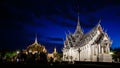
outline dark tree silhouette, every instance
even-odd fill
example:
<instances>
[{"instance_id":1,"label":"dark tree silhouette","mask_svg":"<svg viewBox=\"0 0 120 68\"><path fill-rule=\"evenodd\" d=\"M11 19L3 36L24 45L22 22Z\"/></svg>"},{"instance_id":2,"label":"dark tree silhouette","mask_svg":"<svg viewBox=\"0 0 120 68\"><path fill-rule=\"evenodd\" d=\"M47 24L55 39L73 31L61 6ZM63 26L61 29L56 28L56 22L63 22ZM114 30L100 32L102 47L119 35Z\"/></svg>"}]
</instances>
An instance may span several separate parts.
<instances>
[{"instance_id":1,"label":"dark tree silhouette","mask_svg":"<svg viewBox=\"0 0 120 68\"><path fill-rule=\"evenodd\" d=\"M42 52L40 54L40 61L42 64L46 64L47 62L47 57L46 53Z\"/></svg>"}]
</instances>

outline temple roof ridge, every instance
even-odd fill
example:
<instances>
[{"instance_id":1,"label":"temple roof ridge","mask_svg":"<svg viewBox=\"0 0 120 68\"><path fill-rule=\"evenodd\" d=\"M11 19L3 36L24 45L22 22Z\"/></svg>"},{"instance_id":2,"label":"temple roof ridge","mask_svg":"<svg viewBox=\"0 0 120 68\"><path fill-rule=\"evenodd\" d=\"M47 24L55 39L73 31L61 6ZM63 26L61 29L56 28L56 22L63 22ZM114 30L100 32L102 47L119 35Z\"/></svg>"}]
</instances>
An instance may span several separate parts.
<instances>
[{"instance_id":1,"label":"temple roof ridge","mask_svg":"<svg viewBox=\"0 0 120 68\"><path fill-rule=\"evenodd\" d=\"M79 14L78 16L78 20L75 32L73 33L76 34L80 33L80 35L83 35L83 33L82 29L80 25Z\"/></svg>"}]
</instances>

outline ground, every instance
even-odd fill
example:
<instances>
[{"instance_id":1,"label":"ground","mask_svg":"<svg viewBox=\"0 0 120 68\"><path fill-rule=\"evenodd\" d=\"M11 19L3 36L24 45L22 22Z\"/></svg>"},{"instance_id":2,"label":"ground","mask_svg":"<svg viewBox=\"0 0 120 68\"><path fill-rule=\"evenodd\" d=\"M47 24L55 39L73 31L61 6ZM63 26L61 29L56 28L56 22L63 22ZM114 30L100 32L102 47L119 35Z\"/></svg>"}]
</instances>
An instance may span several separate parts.
<instances>
[{"instance_id":1,"label":"ground","mask_svg":"<svg viewBox=\"0 0 120 68\"><path fill-rule=\"evenodd\" d=\"M58 68L58 67L63 68L63 67L67 68L71 67L69 68L73 67L72 68L78 67L81 68L88 67L92 68L90 67L94 68L92 67L99 68L110 68L118 66L120 66L120 63L107 63L93 62L77 62L73 64L71 63L68 64L67 62L62 62L60 63L54 63L40 64L41 63L33 64L32 63L28 64L16 63L1 63L1 66L4 68L7 66L13 67L17 68L15 67L21 67L19 68L23 67L27 68L31 67L29 68L33 67L31 68L42 67L42 68L46 67L44 68L48 67L52 67L53 68L53 67Z\"/></svg>"}]
</instances>

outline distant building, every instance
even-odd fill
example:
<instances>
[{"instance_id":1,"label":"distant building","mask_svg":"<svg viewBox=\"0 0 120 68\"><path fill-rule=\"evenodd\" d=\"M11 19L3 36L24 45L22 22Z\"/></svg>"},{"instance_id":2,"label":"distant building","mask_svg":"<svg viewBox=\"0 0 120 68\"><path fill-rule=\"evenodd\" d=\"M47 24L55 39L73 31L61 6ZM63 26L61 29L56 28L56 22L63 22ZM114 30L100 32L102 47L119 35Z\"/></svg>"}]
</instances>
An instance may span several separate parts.
<instances>
[{"instance_id":1,"label":"distant building","mask_svg":"<svg viewBox=\"0 0 120 68\"><path fill-rule=\"evenodd\" d=\"M62 51L63 51L63 61L86 61L101 62L112 62L112 58L110 54L109 55L110 51L110 47L112 43L112 42L109 37L107 33L103 31L103 30L100 24L100 20L99 22L93 29L88 32L89 33L84 34L80 26L79 16L78 19L78 23L75 31L72 35L71 33L68 35L66 35L66 40L64 42L64 47Z\"/></svg>"},{"instance_id":2,"label":"distant building","mask_svg":"<svg viewBox=\"0 0 120 68\"><path fill-rule=\"evenodd\" d=\"M38 43L37 38L37 37L36 35L35 42L27 47L23 52L27 54L28 53L36 54L35 53L39 54L37 53L41 54L41 52L46 54L48 61L49 61L52 57L54 62L57 58L56 59L57 51L55 46L53 53L52 51L52 53L48 53L46 48L44 48L46 47Z\"/></svg>"},{"instance_id":3,"label":"distant building","mask_svg":"<svg viewBox=\"0 0 120 68\"><path fill-rule=\"evenodd\" d=\"M48 53L47 58L48 56L48 60L51 60L52 57L54 62L55 61L57 60L57 54L58 54L55 46L53 53L52 51L52 53Z\"/></svg>"},{"instance_id":4,"label":"distant building","mask_svg":"<svg viewBox=\"0 0 120 68\"><path fill-rule=\"evenodd\" d=\"M28 46L25 50L25 51L30 52L34 53L32 54L36 53L45 52L46 54L47 51L45 47L45 46L42 45L38 43L37 38L37 37L36 35L35 42L34 43Z\"/></svg>"}]
</instances>

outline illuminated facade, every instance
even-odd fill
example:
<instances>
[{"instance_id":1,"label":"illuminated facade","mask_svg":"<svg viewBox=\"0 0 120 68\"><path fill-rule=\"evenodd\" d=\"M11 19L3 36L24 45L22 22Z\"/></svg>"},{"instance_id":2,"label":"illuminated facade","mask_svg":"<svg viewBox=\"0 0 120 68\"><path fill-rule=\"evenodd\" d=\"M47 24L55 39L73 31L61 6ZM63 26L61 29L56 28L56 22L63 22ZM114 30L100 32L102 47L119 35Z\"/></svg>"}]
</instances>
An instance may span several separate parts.
<instances>
[{"instance_id":1,"label":"illuminated facade","mask_svg":"<svg viewBox=\"0 0 120 68\"><path fill-rule=\"evenodd\" d=\"M34 43L28 46L25 50L25 51L30 52L32 52L34 55L34 53L38 53L42 52L46 53L47 51L45 47L45 46L42 45L38 43L37 38L37 37L36 35L35 42Z\"/></svg>"},{"instance_id":2,"label":"illuminated facade","mask_svg":"<svg viewBox=\"0 0 120 68\"><path fill-rule=\"evenodd\" d=\"M100 24L100 20L99 22L93 29L88 32L89 33L84 34L80 26L79 17L78 18L78 23L75 31L72 35L71 33L68 35L66 35L66 40L64 42L64 47L62 51L63 51L63 61L85 61L100 62L112 62L112 58L110 54L110 47L112 43L112 42L108 36L106 32L104 32Z\"/></svg>"},{"instance_id":3,"label":"illuminated facade","mask_svg":"<svg viewBox=\"0 0 120 68\"><path fill-rule=\"evenodd\" d=\"M47 57L49 61L51 59L52 57L54 62L55 61L57 60L57 51L55 47L54 50L52 53L48 53Z\"/></svg>"},{"instance_id":4,"label":"illuminated facade","mask_svg":"<svg viewBox=\"0 0 120 68\"><path fill-rule=\"evenodd\" d=\"M48 62L52 57L54 62L57 58L56 59L57 51L55 47L54 50L52 53L48 53L45 47L45 46L42 45L38 43L37 38L37 37L36 35L35 42L27 47L24 51L24 53L27 53L25 54L30 53L35 54L36 53L40 54L42 52L46 54Z\"/></svg>"}]
</instances>

